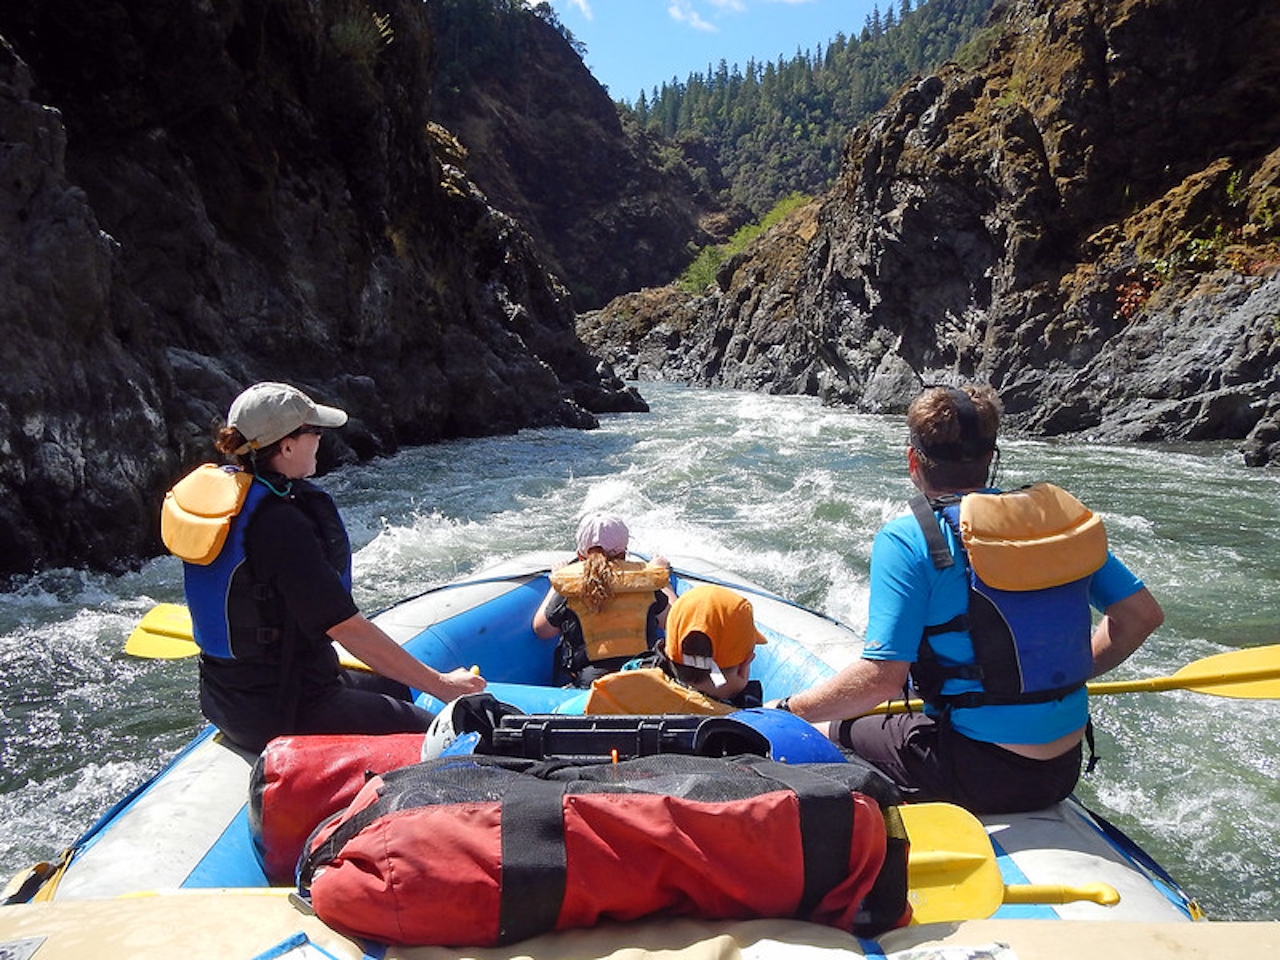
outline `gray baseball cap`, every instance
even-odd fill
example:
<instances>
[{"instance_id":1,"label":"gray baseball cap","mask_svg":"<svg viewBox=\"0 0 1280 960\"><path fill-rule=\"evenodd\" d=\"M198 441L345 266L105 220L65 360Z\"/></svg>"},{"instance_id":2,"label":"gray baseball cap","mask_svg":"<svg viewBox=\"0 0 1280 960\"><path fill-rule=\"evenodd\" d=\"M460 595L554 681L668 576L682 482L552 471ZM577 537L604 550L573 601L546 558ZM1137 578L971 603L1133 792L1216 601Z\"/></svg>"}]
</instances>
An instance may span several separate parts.
<instances>
[{"instance_id":1,"label":"gray baseball cap","mask_svg":"<svg viewBox=\"0 0 1280 960\"><path fill-rule=\"evenodd\" d=\"M348 417L344 410L316 403L299 389L288 384L276 382L259 382L245 390L233 401L227 417L228 425L239 430L248 442L247 447L238 452L261 449L278 441L299 428L306 425L329 428L342 427L347 421Z\"/></svg>"}]
</instances>

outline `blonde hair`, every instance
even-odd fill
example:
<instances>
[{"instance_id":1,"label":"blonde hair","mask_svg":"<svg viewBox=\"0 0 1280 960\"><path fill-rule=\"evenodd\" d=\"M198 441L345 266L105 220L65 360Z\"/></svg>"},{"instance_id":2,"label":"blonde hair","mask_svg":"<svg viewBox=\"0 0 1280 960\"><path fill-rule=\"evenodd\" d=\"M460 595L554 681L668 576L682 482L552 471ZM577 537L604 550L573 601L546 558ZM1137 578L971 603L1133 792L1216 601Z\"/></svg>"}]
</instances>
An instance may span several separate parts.
<instances>
[{"instance_id":1,"label":"blonde hair","mask_svg":"<svg viewBox=\"0 0 1280 960\"><path fill-rule=\"evenodd\" d=\"M582 559L583 569L582 579L583 583L582 600L592 612L598 613L614 595L614 571L611 561L602 548L592 547Z\"/></svg>"}]
</instances>

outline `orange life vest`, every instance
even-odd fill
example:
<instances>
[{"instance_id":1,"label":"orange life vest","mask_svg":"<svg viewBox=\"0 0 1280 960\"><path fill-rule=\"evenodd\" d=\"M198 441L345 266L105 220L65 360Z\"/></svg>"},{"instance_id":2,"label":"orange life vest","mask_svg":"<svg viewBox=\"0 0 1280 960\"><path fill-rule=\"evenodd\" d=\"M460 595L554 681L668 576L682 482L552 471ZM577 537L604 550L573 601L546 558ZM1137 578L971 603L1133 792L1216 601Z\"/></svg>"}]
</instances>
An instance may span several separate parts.
<instances>
[{"instance_id":1,"label":"orange life vest","mask_svg":"<svg viewBox=\"0 0 1280 960\"><path fill-rule=\"evenodd\" d=\"M960 501L959 526L962 542L975 572L988 586L1007 591L1032 591L1062 585L1092 574L1105 563L1108 546L1102 519L1061 488L1049 483L1038 483L1021 489L995 494L968 494Z\"/></svg>"},{"instance_id":2,"label":"orange life vest","mask_svg":"<svg viewBox=\"0 0 1280 960\"><path fill-rule=\"evenodd\" d=\"M578 561L552 572L549 577L552 588L564 597L579 621L589 661L635 656L647 651L647 625L649 610L654 602L654 593L667 585L670 571L664 567L632 561L612 561L614 596L598 611L592 611L583 598L585 591L582 562Z\"/></svg>"},{"instance_id":3,"label":"orange life vest","mask_svg":"<svg viewBox=\"0 0 1280 960\"><path fill-rule=\"evenodd\" d=\"M584 709L585 714L633 715L650 714L698 714L721 715L733 712L738 708L678 683L666 674L660 667L625 670L596 679L592 684Z\"/></svg>"}]
</instances>

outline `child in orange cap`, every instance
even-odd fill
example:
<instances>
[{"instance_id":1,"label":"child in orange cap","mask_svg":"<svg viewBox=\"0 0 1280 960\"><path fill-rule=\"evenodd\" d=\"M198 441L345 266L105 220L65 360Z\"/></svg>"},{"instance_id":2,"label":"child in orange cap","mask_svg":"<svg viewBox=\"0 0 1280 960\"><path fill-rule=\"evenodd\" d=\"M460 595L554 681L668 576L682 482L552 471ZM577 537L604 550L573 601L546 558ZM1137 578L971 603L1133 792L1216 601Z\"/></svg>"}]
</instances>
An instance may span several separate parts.
<instances>
[{"instance_id":1,"label":"child in orange cap","mask_svg":"<svg viewBox=\"0 0 1280 960\"><path fill-rule=\"evenodd\" d=\"M659 648L626 664L623 670L597 678L583 707L586 714L697 714L724 715L739 709L762 706L761 683L749 678L756 645L768 642L756 628L751 603L733 590L711 584L694 587L678 597L668 611L665 638Z\"/></svg>"},{"instance_id":2,"label":"child in orange cap","mask_svg":"<svg viewBox=\"0 0 1280 960\"><path fill-rule=\"evenodd\" d=\"M761 684L749 678L756 645L767 643L756 627L751 603L737 592L715 585L700 585L679 596L672 605L667 618L663 668L676 680L712 698L740 707L761 706Z\"/></svg>"}]
</instances>

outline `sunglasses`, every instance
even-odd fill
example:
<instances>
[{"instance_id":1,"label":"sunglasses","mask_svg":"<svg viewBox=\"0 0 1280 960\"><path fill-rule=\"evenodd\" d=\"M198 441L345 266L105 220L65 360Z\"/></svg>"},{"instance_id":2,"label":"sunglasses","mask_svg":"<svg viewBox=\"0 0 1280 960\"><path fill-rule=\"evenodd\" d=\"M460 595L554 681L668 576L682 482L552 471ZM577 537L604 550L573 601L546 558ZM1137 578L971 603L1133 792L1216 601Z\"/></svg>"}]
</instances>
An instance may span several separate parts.
<instances>
[{"instance_id":1,"label":"sunglasses","mask_svg":"<svg viewBox=\"0 0 1280 960\"><path fill-rule=\"evenodd\" d=\"M309 425L303 425L295 430L289 435L295 437L305 435L310 435L321 436L324 431L321 427Z\"/></svg>"}]
</instances>

